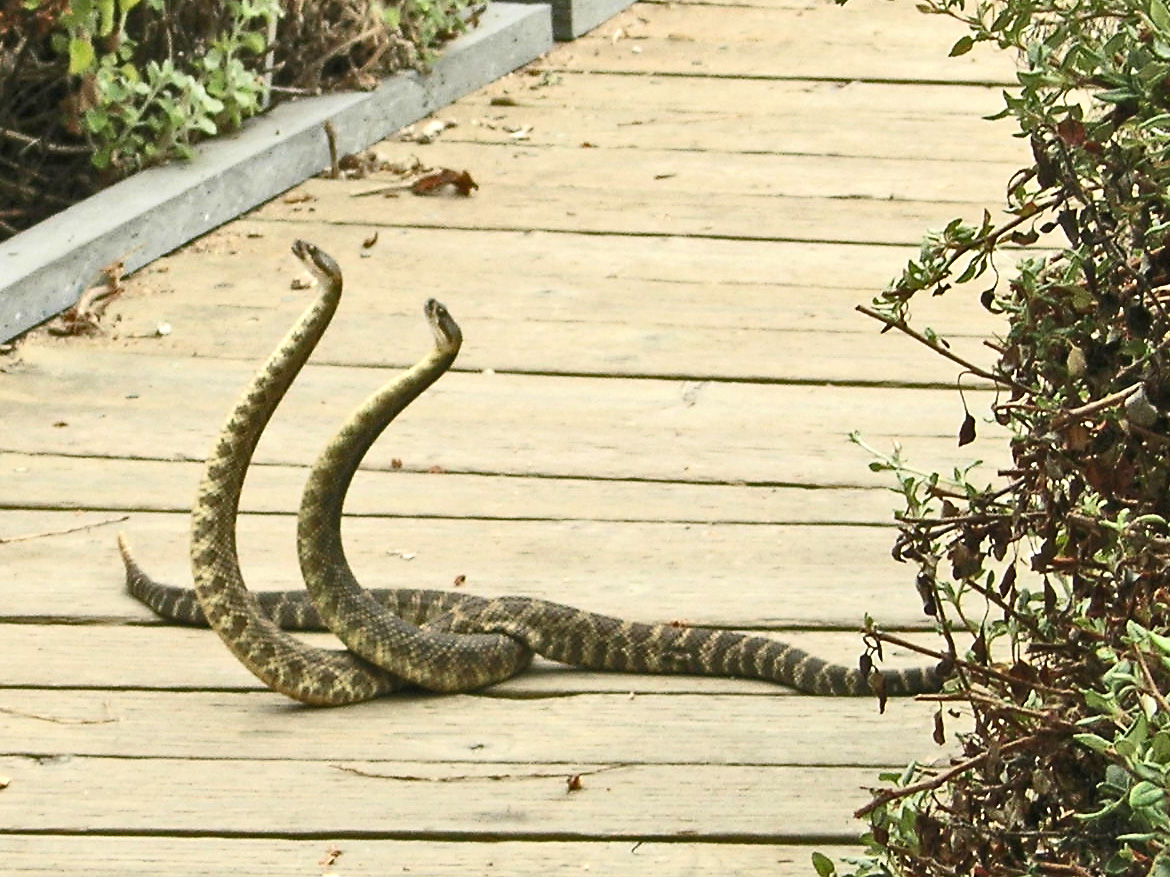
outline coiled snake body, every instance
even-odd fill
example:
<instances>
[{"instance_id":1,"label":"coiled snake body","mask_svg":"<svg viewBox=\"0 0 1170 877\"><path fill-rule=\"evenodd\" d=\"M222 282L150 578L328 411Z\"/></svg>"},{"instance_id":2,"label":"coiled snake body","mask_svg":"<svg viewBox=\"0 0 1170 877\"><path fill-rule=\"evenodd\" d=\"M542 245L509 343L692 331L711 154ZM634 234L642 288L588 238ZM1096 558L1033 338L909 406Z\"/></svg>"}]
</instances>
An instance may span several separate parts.
<instances>
[{"instance_id":1,"label":"coiled snake body","mask_svg":"<svg viewBox=\"0 0 1170 877\"><path fill-rule=\"evenodd\" d=\"M130 592L163 616L191 623L208 622L246 666L271 688L309 704L338 705L375 697L407 682L437 691L467 691L513 675L527 665L532 652L587 669L650 673L679 673L764 679L823 696L870 694L870 683L858 669L828 663L775 639L720 630L625 621L542 600L519 597L488 598L420 589L363 590L351 573L340 539L341 512L348 486L364 454L393 418L451 366L462 340L458 327L439 303L429 300L425 313L435 334L436 349L358 408L311 469L298 517L298 553L315 612L302 591L255 596L245 589L236 558L235 521L244 474L262 429L331 319L341 293L341 272L331 258L310 244L298 241L293 250L318 275L323 291L255 377L228 420L209 460L193 514L192 561L200 613L188 590L154 583L138 566L121 542ZM881 671L883 693L894 696L937 690L941 681L934 667ZM327 624L353 652L328 651L307 646L280 628L319 629Z\"/></svg>"}]
</instances>

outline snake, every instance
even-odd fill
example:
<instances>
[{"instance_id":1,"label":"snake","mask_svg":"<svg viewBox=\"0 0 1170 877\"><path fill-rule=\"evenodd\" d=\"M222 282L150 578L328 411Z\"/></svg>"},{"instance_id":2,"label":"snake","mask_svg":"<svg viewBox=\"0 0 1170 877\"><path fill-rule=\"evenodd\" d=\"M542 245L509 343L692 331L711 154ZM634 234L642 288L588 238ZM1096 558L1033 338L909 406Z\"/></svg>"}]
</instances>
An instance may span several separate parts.
<instances>
[{"instance_id":1,"label":"snake","mask_svg":"<svg viewBox=\"0 0 1170 877\"><path fill-rule=\"evenodd\" d=\"M328 626L357 655L382 668L394 680L444 692L468 691L510 676L526 666L532 652L581 668L640 673L671 673L759 678L818 695L864 695L877 691L893 697L938 690L942 679L936 666L880 671L880 683L871 673L822 660L801 649L772 638L718 629L626 621L527 596L487 598L422 589L363 589L352 574L340 539L340 519L348 487L365 452L396 416L452 365L463 336L446 309L431 299L424 308L437 344L419 363L369 398L349 419L313 465L298 514L298 551L303 575L316 607L308 606L305 592L272 592L250 606L272 626L306 629ZM152 583L123 550L130 590L163 616L192 624L203 621L182 589ZM316 266L324 287L341 287L340 268L320 253ZM264 425L230 419L226 429L258 433ZM360 698L356 691L335 701L343 704ZM273 356L257 378L274 368ZM236 468L246 468L247 460L240 456ZM330 683L344 690L347 681ZM296 672L308 669L302 661ZM271 671L268 676L290 675Z\"/></svg>"},{"instance_id":2,"label":"snake","mask_svg":"<svg viewBox=\"0 0 1170 877\"><path fill-rule=\"evenodd\" d=\"M345 650L329 650L308 645L281 629L265 612L254 594L247 589L240 570L236 541L236 518L245 474L262 431L328 325L340 301L341 284L332 279L340 273L333 259L311 243L297 240L292 251L317 277L326 279L317 298L295 323L238 399L208 457L192 511L190 548L195 593L205 622L216 631L232 653L269 688L307 704L338 705L371 699L400 687L403 682ZM132 573L145 576L134 562L125 536L118 537L129 580Z\"/></svg>"}]
</instances>

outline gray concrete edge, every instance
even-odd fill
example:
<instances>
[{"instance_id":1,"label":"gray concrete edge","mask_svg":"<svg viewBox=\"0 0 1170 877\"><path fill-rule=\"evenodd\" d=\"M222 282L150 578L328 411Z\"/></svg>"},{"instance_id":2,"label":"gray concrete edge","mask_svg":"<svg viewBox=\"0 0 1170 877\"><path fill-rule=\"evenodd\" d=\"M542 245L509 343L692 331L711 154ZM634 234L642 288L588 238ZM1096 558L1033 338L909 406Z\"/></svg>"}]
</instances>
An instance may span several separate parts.
<instances>
[{"instance_id":1,"label":"gray concrete edge","mask_svg":"<svg viewBox=\"0 0 1170 877\"><path fill-rule=\"evenodd\" d=\"M516 2L550 2L552 7L553 34L557 41L570 41L578 38L620 12L631 6L634 0L516 0Z\"/></svg>"},{"instance_id":2,"label":"gray concrete edge","mask_svg":"<svg viewBox=\"0 0 1170 877\"><path fill-rule=\"evenodd\" d=\"M328 166L328 148L322 125L332 121L341 153L359 150L548 52L553 46L550 8L542 4L490 3L476 29L450 43L428 74L405 73L389 78L371 92L333 94L282 104L263 116L250 120L239 133L199 145L193 160L145 170L52 217L0 244L0 341L6 341L72 305L110 263L120 259L131 272L301 182Z\"/></svg>"}]
</instances>

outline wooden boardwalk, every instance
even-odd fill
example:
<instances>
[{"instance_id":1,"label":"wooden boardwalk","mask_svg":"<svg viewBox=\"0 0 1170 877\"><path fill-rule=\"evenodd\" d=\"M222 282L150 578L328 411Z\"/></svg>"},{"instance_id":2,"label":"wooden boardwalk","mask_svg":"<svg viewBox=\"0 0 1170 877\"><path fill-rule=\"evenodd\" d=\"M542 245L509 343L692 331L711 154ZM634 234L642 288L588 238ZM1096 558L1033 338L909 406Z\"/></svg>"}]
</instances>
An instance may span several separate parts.
<instances>
[{"instance_id":1,"label":"wooden boardwalk","mask_svg":"<svg viewBox=\"0 0 1170 877\"><path fill-rule=\"evenodd\" d=\"M383 157L469 170L482 187L471 199L359 196L387 180L313 181L139 273L114 308L121 320L100 340L32 337L0 367L0 872L18 874L808 874L811 850L842 853L863 826L850 818L880 768L943 756L930 742L929 706L897 701L880 717L872 700L806 698L767 685L721 680L603 676L548 666L475 696L400 696L341 710L307 710L261 688L209 632L161 625L124 593L113 534L126 530L148 571L187 583L187 516L204 455L238 391L308 300L288 245L299 236L321 244L344 265L348 291L333 326L264 437L245 494L239 535L245 575L254 587L295 588L294 513L309 462L352 406L429 346L420 306L431 295L448 304L468 338L457 368L405 413L373 450L347 504L346 547L364 584L445 587L465 575L467 592L531 594L618 615L772 631L847 663L860 652L855 630L867 610L888 626L922 627L909 570L890 561L892 495L845 435L856 428L878 447L899 439L923 467L959 463L954 370L852 311L901 267L925 227L993 205L1021 153L1003 125L984 123L1012 69L999 57L945 58L961 30L900 3L856 0L843 10L815 0L741 0L729 3L639 4L590 35L441 112L457 124L432 145L386 141ZM941 300L928 321L981 361L980 334L995 327L977 306ZM982 439L975 453L995 461L1000 446Z\"/></svg>"}]
</instances>

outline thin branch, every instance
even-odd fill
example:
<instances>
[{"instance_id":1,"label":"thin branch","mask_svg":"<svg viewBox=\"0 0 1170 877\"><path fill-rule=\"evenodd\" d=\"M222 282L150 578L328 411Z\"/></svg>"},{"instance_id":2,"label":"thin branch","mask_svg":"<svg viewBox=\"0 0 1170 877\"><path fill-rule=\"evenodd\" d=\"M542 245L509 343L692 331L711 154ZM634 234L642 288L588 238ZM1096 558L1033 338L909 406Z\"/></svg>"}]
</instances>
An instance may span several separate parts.
<instances>
[{"instance_id":1,"label":"thin branch","mask_svg":"<svg viewBox=\"0 0 1170 877\"><path fill-rule=\"evenodd\" d=\"M1033 391L1009 378L987 370L968 361L913 329L904 322L887 316L865 305L856 305L856 310L884 324L888 327L898 329L926 346L935 352L963 367L971 373L1000 385L1014 388L1032 396Z\"/></svg>"},{"instance_id":2,"label":"thin branch","mask_svg":"<svg viewBox=\"0 0 1170 877\"><path fill-rule=\"evenodd\" d=\"M1072 697L1076 692L1046 685L1034 680L1023 680L992 668L957 659L933 649L927 648L892 634L881 631L866 631L883 641L941 660L953 660L956 668L966 668L978 675L995 678L1009 684L1026 684L1031 688L1066 697ZM979 593L986 593L982 589Z\"/></svg>"},{"instance_id":3,"label":"thin branch","mask_svg":"<svg viewBox=\"0 0 1170 877\"><path fill-rule=\"evenodd\" d=\"M35 138L18 131L0 127L0 136L13 141L23 144L27 147L40 146L47 152L52 154L81 155L92 153L93 149L88 145L57 144L47 140L43 137Z\"/></svg>"},{"instance_id":4,"label":"thin branch","mask_svg":"<svg viewBox=\"0 0 1170 877\"><path fill-rule=\"evenodd\" d=\"M1126 388L1094 401L1073 409L1062 412L1053 420L1053 428L1059 428L1074 420L1079 420L1124 402L1137 391L1141 388L1142 384L1138 382L1133 384Z\"/></svg>"},{"instance_id":5,"label":"thin branch","mask_svg":"<svg viewBox=\"0 0 1170 877\"><path fill-rule=\"evenodd\" d=\"M986 751L957 764L943 772L914 784L896 789L882 790L866 805L854 812L854 817L860 819L884 804L924 791L928 791L942 786L955 777L979 765L987 759L988 754ZM1005 755L1034 741L1034 734L1015 740L1001 747L1000 754Z\"/></svg>"}]
</instances>

